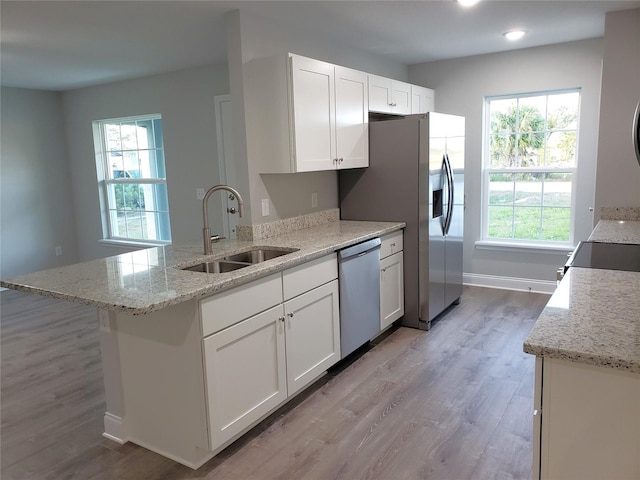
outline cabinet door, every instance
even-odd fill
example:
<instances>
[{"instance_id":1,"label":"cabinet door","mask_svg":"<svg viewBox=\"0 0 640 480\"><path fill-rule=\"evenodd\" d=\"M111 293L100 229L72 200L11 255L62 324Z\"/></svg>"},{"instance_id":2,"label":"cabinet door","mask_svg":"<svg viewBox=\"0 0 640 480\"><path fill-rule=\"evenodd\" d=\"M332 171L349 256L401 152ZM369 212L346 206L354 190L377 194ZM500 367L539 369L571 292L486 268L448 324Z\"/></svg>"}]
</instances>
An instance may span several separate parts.
<instances>
[{"instance_id":1,"label":"cabinet door","mask_svg":"<svg viewBox=\"0 0 640 480\"><path fill-rule=\"evenodd\" d=\"M540 453L540 478L570 480L640 479L640 460L638 456L640 449L640 374L633 372L554 358L543 357L541 438Z\"/></svg>"},{"instance_id":2,"label":"cabinet door","mask_svg":"<svg viewBox=\"0 0 640 480\"><path fill-rule=\"evenodd\" d=\"M407 83L396 81L392 81L392 113L403 115L411 114L411 85Z\"/></svg>"},{"instance_id":3,"label":"cabinet door","mask_svg":"<svg viewBox=\"0 0 640 480\"><path fill-rule=\"evenodd\" d=\"M210 336L204 339L205 374L209 419L210 448L213 450L230 440L285 400L287 396L286 381L285 347L282 304Z\"/></svg>"},{"instance_id":4,"label":"cabinet door","mask_svg":"<svg viewBox=\"0 0 640 480\"><path fill-rule=\"evenodd\" d=\"M433 111L434 95L434 91L428 88L412 85L411 88L411 114L421 114Z\"/></svg>"},{"instance_id":5,"label":"cabinet door","mask_svg":"<svg viewBox=\"0 0 640 480\"><path fill-rule=\"evenodd\" d=\"M371 111L385 113L392 113L392 80L390 79L373 75L368 75L368 88L369 110Z\"/></svg>"},{"instance_id":6,"label":"cabinet door","mask_svg":"<svg viewBox=\"0 0 640 480\"><path fill-rule=\"evenodd\" d=\"M340 359L340 348L339 297L338 280L333 281L292 299L285 303L286 358L288 395L292 395L308 384Z\"/></svg>"},{"instance_id":7,"label":"cabinet door","mask_svg":"<svg viewBox=\"0 0 640 480\"><path fill-rule=\"evenodd\" d=\"M367 73L336 66L335 71L336 123L336 151L338 168L352 168L365 167L369 166L368 151L368 110Z\"/></svg>"},{"instance_id":8,"label":"cabinet door","mask_svg":"<svg viewBox=\"0 0 640 480\"><path fill-rule=\"evenodd\" d=\"M381 326L381 330L386 328L396 320L404 315L403 253L399 252L382 259L380 262L381 273L380 296Z\"/></svg>"},{"instance_id":9,"label":"cabinet door","mask_svg":"<svg viewBox=\"0 0 640 480\"><path fill-rule=\"evenodd\" d=\"M293 151L295 172L327 170L335 169L336 150L335 145L335 110L334 65L303 57L291 55L292 93L291 103L293 124Z\"/></svg>"}]
</instances>

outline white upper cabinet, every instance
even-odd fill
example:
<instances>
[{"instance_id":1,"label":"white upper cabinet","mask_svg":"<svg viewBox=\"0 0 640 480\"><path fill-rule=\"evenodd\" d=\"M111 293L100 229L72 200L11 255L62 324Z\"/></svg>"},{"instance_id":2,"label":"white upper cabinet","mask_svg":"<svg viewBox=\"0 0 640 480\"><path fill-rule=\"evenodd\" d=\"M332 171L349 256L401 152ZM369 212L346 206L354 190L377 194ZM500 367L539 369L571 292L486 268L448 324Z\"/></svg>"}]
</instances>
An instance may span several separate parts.
<instances>
[{"instance_id":1,"label":"white upper cabinet","mask_svg":"<svg viewBox=\"0 0 640 480\"><path fill-rule=\"evenodd\" d=\"M292 172L304 172L368 166L368 114L367 77L365 73L337 66L324 62L296 55L290 54L290 102L292 157Z\"/></svg>"},{"instance_id":2,"label":"white upper cabinet","mask_svg":"<svg viewBox=\"0 0 640 480\"><path fill-rule=\"evenodd\" d=\"M410 84L374 75L368 75L369 97L369 111L402 115L411 114L411 86Z\"/></svg>"},{"instance_id":3,"label":"white upper cabinet","mask_svg":"<svg viewBox=\"0 0 640 480\"><path fill-rule=\"evenodd\" d=\"M369 166L368 141L368 111L369 111L366 73L343 67L335 66L336 116L336 148L337 168L354 168L365 167Z\"/></svg>"},{"instance_id":4,"label":"white upper cabinet","mask_svg":"<svg viewBox=\"0 0 640 480\"><path fill-rule=\"evenodd\" d=\"M252 113L244 115L247 131L253 132L252 141L247 143L247 152L261 173L294 173L368 167L369 163L368 138L369 112L410 115L413 107L421 113L432 110L433 90L415 87L410 84L290 53L286 56L258 62L251 62L245 67L252 72L247 81L261 94L250 97L246 109Z\"/></svg>"},{"instance_id":5,"label":"white upper cabinet","mask_svg":"<svg viewBox=\"0 0 640 480\"><path fill-rule=\"evenodd\" d=\"M434 90L416 85L411 85L411 114L423 114L434 110Z\"/></svg>"}]
</instances>

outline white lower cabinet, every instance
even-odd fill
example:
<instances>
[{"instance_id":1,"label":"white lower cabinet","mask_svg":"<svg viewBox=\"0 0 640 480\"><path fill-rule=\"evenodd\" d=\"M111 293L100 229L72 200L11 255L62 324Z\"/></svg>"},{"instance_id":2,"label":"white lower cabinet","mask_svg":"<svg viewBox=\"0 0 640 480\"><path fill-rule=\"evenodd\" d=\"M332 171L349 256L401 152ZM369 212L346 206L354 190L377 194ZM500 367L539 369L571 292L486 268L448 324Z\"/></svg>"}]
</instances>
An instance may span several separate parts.
<instances>
[{"instance_id":1,"label":"white lower cabinet","mask_svg":"<svg viewBox=\"0 0 640 480\"><path fill-rule=\"evenodd\" d=\"M380 264L380 314L381 312L380 325L382 331L404 315L404 280L403 257L403 231L399 231L381 237Z\"/></svg>"},{"instance_id":2,"label":"white lower cabinet","mask_svg":"<svg viewBox=\"0 0 640 480\"><path fill-rule=\"evenodd\" d=\"M339 291L337 277L337 260L335 255L331 255L246 285L203 301L201 308L204 331L210 332L220 325L219 330L203 339L205 385L209 422L210 450L217 450L246 431L300 390L312 382L340 359ZM279 291L276 305L229 326L229 319L234 313L230 308L232 304L241 305L240 309L246 314L246 306L260 304L260 308L272 301L274 280L278 279Z\"/></svg>"},{"instance_id":3,"label":"white lower cabinet","mask_svg":"<svg viewBox=\"0 0 640 480\"><path fill-rule=\"evenodd\" d=\"M284 329L280 320L283 316L282 306L279 305L208 337L204 341L204 351L206 375L206 387L209 410L210 441L213 448L222 445L247 428L285 400L287 396Z\"/></svg>"},{"instance_id":4,"label":"white lower cabinet","mask_svg":"<svg viewBox=\"0 0 640 480\"><path fill-rule=\"evenodd\" d=\"M567 480L640 479L640 374L603 366L597 366L546 357L537 357L534 408L534 456L533 479Z\"/></svg>"},{"instance_id":5,"label":"white lower cabinet","mask_svg":"<svg viewBox=\"0 0 640 480\"><path fill-rule=\"evenodd\" d=\"M339 289L337 280L333 281L288 301L284 305L285 316L284 324L286 343L286 357L287 387L288 395L293 395L314 380L321 374L340 359Z\"/></svg>"},{"instance_id":6,"label":"white lower cabinet","mask_svg":"<svg viewBox=\"0 0 640 480\"><path fill-rule=\"evenodd\" d=\"M380 296L381 324L381 330L385 329L398 319L404 315L404 294L403 271L403 251L384 258L380 260L381 277Z\"/></svg>"}]
</instances>

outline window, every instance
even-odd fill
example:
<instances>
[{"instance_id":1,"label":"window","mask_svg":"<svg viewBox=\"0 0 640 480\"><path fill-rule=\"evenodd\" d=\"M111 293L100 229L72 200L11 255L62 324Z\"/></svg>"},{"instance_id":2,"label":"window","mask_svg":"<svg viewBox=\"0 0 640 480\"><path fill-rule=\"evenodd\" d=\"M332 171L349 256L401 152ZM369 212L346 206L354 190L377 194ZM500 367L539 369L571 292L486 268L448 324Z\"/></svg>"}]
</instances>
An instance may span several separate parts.
<instances>
[{"instance_id":1,"label":"window","mask_svg":"<svg viewBox=\"0 0 640 480\"><path fill-rule=\"evenodd\" d=\"M572 214L577 161L578 118L580 94L579 90L560 91L487 98L485 108L484 189L484 240L512 241L518 243L569 243L572 239Z\"/></svg>"},{"instance_id":2,"label":"window","mask_svg":"<svg viewBox=\"0 0 640 480\"><path fill-rule=\"evenodd\" d=\"M108 239L133 243L154 243L163 244L171 241L168 200L163 145L162 121L160 115L149 115L134 117L95 121L93 125L99 183L101 187L104 238Z\"/></svg>"}]
</instances>

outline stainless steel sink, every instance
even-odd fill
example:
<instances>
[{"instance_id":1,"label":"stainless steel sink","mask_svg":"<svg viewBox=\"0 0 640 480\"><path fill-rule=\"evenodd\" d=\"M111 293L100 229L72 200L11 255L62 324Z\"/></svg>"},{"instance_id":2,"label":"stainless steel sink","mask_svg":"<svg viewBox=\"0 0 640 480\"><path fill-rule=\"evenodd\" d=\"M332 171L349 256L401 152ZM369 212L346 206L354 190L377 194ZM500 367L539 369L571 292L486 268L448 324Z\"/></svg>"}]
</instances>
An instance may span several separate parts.
<instances>
[{"instance_id":1,"label":"stainless steel sink","mask_svg":"<svg viewBox=\"0 0 640 480\"><path fill-rule=\"evenodd\" d=\"M224 260L240 262L245 262L251 264L259 263L291 253L300 250L295 248L278 248L260 247L248 251L224 257Z\"/></svg>"},{"instance_id":2,"label":"stainless steel sink","mask_svg":"<svg viewBox=\"0 0 640 480\"><path fill-rule=\"evenodd\" d=\"M225 273L230 272L255 264L259 263L291 253L300 250L295 248L263 247L256 247L254 249L225 257L219 260L215 260L183 268L183 270L205 273Z\"/></svg>"},{"instance_id":3,"label":"stainless steel sink","mask_svg":"<svg viewBox=\"0 0 640 480\"><path fill-rule=\"evenodd\" d=\"M225 273L234 271L251 265L250 263L237 262L219 261L212 261L198 264L190 267L183 268L183 270L205 273Z\"/></svg>"}]
</instances>

